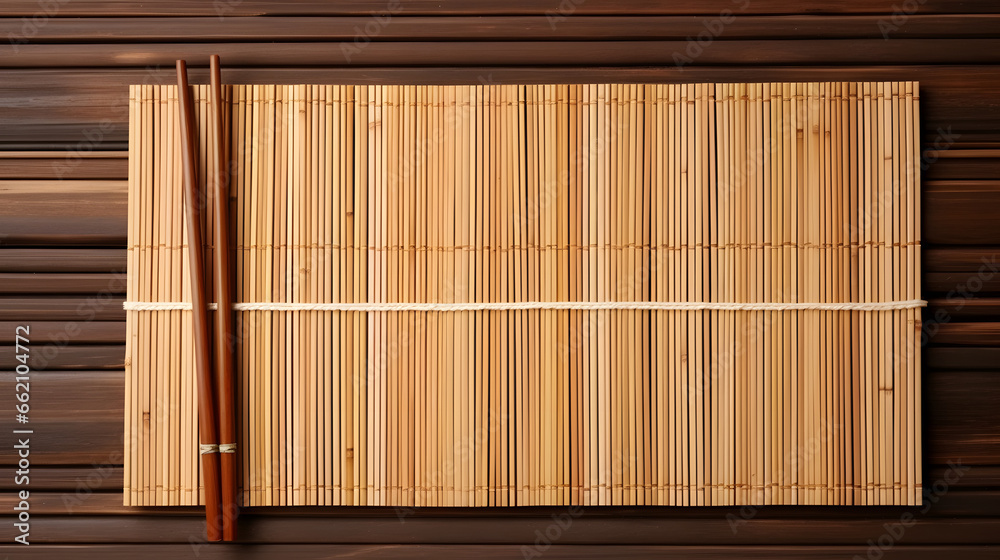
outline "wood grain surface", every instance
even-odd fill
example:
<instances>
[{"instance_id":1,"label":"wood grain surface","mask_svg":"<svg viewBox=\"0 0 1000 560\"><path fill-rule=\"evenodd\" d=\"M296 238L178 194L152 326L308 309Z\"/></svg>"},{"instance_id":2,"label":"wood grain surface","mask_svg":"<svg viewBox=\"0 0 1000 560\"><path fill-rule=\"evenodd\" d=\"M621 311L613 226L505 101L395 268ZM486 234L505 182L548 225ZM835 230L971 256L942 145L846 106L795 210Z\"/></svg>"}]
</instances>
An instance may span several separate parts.
<instances>
[{"instance_id":1,"label":"wood grain surface","mask_svg":"<svg viewBox=\"0 0 1000 560\"><path fill-rule=\"evenodd\" d=\"M57 274L111 275L125 268L128 84L173 83L173 58L188 55L193 83L207 83L208 54L222 53L225 83L517 83L840 81L920 81L924 193L924 317L924 461L928 508L771 508L637 509L610 511L590 507L544 551L544 558L662 557L847 558L884 552L884 558L995 558L1000 535L994 526L1000 494L1000 227L1000 72L996 71L997 16L1000 4L990 0L871 3L863 0L635 1L407 0L386 26L376 23L395 3L245 0L144 2L14 0L0 5L0 181L39 181L37 190L0 191L0 345L5 345L0 358L0 409L13 407L13 325L32 323L36 351L52 345L52 368L36 372L39 430L32 444L33 546L14 545L12 524L0 527L0 554L16 558L435 558L446 557L523 558L537 551L536 541L565 509L483 510L475 520L455 526L468 513L441 515L422 509L266 509L245 515L242 537L258 545L210 546L197 540L204 534L203 513L192 509L127 509L120 505L123 425L124 281L86 292L60 291ZM736 16L693 62L678 66L672 58L727 8ZM907 511L919 522L888 550L869 548ZM0 476L4 510L11 511L11 475ZM340 46L368 42L369 46L347 63ZM0 453L1 468L12 474L15 457L7 445Z\"/></svg>"}]
</instances>

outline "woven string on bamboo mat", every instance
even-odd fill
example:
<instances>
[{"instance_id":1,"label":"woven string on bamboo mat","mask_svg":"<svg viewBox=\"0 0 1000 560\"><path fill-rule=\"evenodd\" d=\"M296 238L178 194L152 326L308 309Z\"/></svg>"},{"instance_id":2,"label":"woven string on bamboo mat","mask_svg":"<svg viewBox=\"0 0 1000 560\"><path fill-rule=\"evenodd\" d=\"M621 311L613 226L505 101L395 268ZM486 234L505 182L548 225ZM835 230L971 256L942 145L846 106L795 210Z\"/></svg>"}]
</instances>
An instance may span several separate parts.
<instances>
[{"instance_id":1,"label":"woven string on bamboo mat","mask_svg":"<svg viewBox=\"0 0 1000 560\"><path fill-rule=\"evenodd\" d=\"M232 149L230 197L236 301L240 479L244 505L522 506L531 505L915 504L921 497L918 89L915 82L652 85L352 86L231 86L226 88ZM200 503L196 401L175 86L133 86L130 91L129 222L124 503L131 505L179 505ZM195 86L203 178L205 173L207 87Z\"/></svg>"}]
</instances>

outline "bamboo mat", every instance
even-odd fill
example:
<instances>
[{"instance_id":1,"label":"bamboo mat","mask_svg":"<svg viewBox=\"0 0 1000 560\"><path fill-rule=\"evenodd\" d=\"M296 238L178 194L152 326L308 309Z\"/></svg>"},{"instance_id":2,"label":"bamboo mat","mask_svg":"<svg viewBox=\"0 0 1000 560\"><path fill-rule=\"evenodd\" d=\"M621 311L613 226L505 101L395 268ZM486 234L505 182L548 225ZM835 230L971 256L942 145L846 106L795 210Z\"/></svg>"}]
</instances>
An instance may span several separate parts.
<instances>
[{"instance_id":1,"label":"bamboo mat","mask_svg":"<svg viewBox=\"0 0 1000 560\"><path fill-rule=\"evenodd\" d=\"M546 505L918 504L921 500L920 308L836 309L838 303L907 302L920 299L918 85L912 82L872 83L658 84L451 86L230 86L233 174L230 187L237 303L372 303L370 310L259 306L238 311L236 351L243 503L250 506L289 505L507 506ZM198 450L190 311L138 308L127 311L125 505L199 504ZM132 302L190 302L182 215L175 86L131 86L130 105L128 300ZM826 303L825 309L774 308L645 309L613 302ZM204 178L208 89L195 86ZM567 309L495 309L509 302L578 302ZM458 303L457 310L390 304ZM469 302L495 302L494 309L468 309Z\"/></svg>"}]
</instances>

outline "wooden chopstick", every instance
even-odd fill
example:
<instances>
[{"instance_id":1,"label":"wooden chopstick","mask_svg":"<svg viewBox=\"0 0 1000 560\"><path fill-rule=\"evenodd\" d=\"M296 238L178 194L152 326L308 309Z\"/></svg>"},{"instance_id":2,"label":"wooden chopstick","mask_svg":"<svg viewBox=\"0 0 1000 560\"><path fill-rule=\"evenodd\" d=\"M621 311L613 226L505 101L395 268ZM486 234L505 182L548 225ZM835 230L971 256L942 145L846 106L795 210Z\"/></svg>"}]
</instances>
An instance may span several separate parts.
<instances>
[{"instance_id":1,"label":"wooden chopstick","mask_svg":"<svg viewBox=\"0 0 1000 560\"><path fill-rule=\"evenodd\" d=\"M216 144L209 155L213 167L214 219L214 237L215 241L214 266L216 299L218 306L216 317L215 357L219 386L218 405L220 442L227 448L220 448L223 541L235 541L236 533L237 504L236 497L237 488L236 422L236 411L234 405L234 393L235 389L232 354L235 340L232 336L232 277L229 246L228 136L223 125L224 112L221 80L220 57L213 54L210 58L211 104L211 135Z\"/></svg>"},{"instance_id":2,"label":"wooden chopstick","mask_svg":"<svg viewBox=\"0 0 1000 560\"><path fill-rule=\"evenodd\" d=\"M213 382L211 372L208 321L202 265L201 200L199 195L196 156L195 123L185 61L179 59L176 64L178 84L178 95L180 106L181 150L183 169L186 226L188 230L192 312L196 371L199 393L199 433L202 446L217 446L217 437ZM206 515L206 532L208 541L221 541L219 479L219 459L216 447L200 453L204 480Z\"/></svg>"}]
</instances>

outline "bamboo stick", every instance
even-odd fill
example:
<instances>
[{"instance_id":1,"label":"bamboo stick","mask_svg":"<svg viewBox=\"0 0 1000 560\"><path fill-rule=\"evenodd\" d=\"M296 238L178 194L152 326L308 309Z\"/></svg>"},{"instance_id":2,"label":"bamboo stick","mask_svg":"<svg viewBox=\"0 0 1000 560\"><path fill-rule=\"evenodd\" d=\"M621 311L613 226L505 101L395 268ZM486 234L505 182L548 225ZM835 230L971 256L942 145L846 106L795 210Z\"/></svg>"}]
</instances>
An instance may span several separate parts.
<instances>
[{"instance_id":1,"label":"bamboo stick","mask_svg":"<svg viewBox=\"0 0 1000 560\"><path fill-rule=\"evenodd\" d=\"M126 276L126 293L128 298L134 300L136 296L137 282L137 256L139 252L136 228L139 221L140 207L138 196L140 189L139 167L141 163L139 147L141 123L138 117L138 112L141 106L140 86L129 85L129 147L128 170L128 203L127 270L134 272ZM123 435L126 446L134 446L133 434L136 433L133 410L135 406L134 402L137 394L133 387L133 378L138 370L138 364L133 364L133 360L137 352L135 330L136 324L134 319L126 323L125 356L125 407ZM133 454L135 447L127 448L123 456L123 505L132 505L135 501L135 491L132 485L135 479Z\"/></svg>"},{"instance_id":2,"label":"bamboo stick","mask_svg":"<svg viewBox=\"0 0 1000 560\"><path fill-rule=\"evenodd\" d=\"M386 264L387 278L386 298L391 301L400 301L398 276L399 266L399 212L398 208L399 156L399 121L400 109L399 87L390 87L387 91L387 107L389 114L387 124L387 159L389 180L387 184L386 246L388 255ZM398 417L399 363L398 335L399 331L398 314L389 314L387 318L386 332L392 343L386 351L386 380L387 384L386 405L387 414L385 433L387 448L385 454L387 502L398 504L398 482L399 450L395 442L399 441L398 434L399 421Z\"/></svg>"},{"instance_id":3,"label":"bamboo stick","mask_svg":"<svg viewBox=\"0 0 1000 560\"><path fill-rule=\"evenodd\" d=\"M601 85L598 94L598 124L602 138L603 152L599 162L598 178L601 197L599 220L598 244L601 248L599 266L602 272L599 277L598 286L601 301L610 301L613 293L612 265L614 257L612 247L611 212L611 199L612 162L615 137L612 133L612 109L614 105L611 85ZM601 415L604 420L601 427L601 496L600 505L612 505L615 479L614 455L612 451L612 431L614 424L612 404L613 400L612 386L614 378L612 348L612 340L614 311L603 311L601 357L602 378L600 384Z\"/></svg>"},{"instance_id":4,"label":"bamboo stick","mask_svg":"<svg viewBox=\"0 0 1000 560\"><path fill-rule=\"evenodd\" d=\"M886 195L891 187L891 172L885 162L886 151L891 149L886 140L883 126L877 126L891 118L886 99L884 84L878 83L876 87L875 104L877 110L876 125L877 137L876 150L873 155L876 163L875 190L871 201L876 232L875 259L875 273L872 279L876 281L876 301L886 301L886 283L888 279L888 256L885 244L887 233L888 212L885 207ZM877 388L879 417L878 442L879 465L878 476L878 498L881 503L889 498L891 479L891 458L887 452L890 445L891 400L889 394L891 387L888 368L888 355L885 348L886 312L876 312L878 324L876 331L878 382Z\"/></svg>"},{"instance_id":5,"label":"bamboo stick","mask_svg":"<svg viewBox=\"0 0 1000 560\"><path fill-rule=\"evenodd\" d=\"M666 276L664 299L668 301L675 300L677 295L678 261L680 255L678 234L680 223L677 217L677 206L680 192L679 175L680 162L677 137L668 133L665 148L668 157L667 175L664 181L666 193L665 220L667 224L665 238L668 251L667 259L668 265ZM665 319L667 348L665 353L666 385L666 408L670 411L668 429L667 433L672 441L680 441L679 424L680 412L677 387L678 372L676 366L680 355L676 350L677 340L676 311L664 311ZM671 445L668 452L668 505L680 505L680 451L676 445ZM677 131L679 108L679 87L672 84L664 86L667 99L665 130Z\"/></svg>"},{"instance_id":6,"label":"bamboo stick","mask_svg":"<svg viewBox=\"0 0 1000 560\"><path fill-rule=\"evenodd\" d=\"M905 136L901 154L904 159L906 230L903 238L906 245L903 254L906 277L905 298L914 299L920 296L918 284L919 252L915 246L917 242L918 199L919 169L916 146L917 122L916 108L917 84L913 82L905 82L905 97L904 108ZM907 310L904 328L904 349L906 359L907 407L906 427L908 479L910 483L906 503L914 505L920 504L922 499L919 492L920 479L919 474L922 458L918 450L920 444L919 427L920 418L916 411L920 405L919 394L919 366L920 350L918 345L920 326L919 310Z\"/></svg>"},{"instance_id":7,"label":"bamboo stick","mask_svg":"<svg viewBox=\"0 0 1000 560\"><path fill-rule=\"evenodd\" d=\"M248 250L246 268L254 272L248 275L246 283L246 292L250 301L260 301L260 283L263 279L260 260L262 256L260 250L262 234L260 224L262 213L259 198L261 190L259 183L262 150L253 150L252 143L248 154L246 188L246 235ZM251 442L248 476L252 476L263 471L261 457L262 446L258 444L262 436L261 418L256 412L261 410L261 400L263 393L259 385L259 371L264 366L261 355L254 353L249 356L247 371L247 405L245 409L252 412L247 422L249 426L247 441ZM261 113L265 105L261 103L260 86L255 86L247 92L249 103L247 118L259 142L264 136ZM250 348L261 347L260 314L255 314L251 319ZM262 489L258 486L252 486L246 504L252 506L260 503Z\"/></svg>"},{"instance_id":8,"label":"bamboo stick","mask_svg":"<svg viewBox=\"0 0 1000 560\"><path fill-rule=\"evenodd\" d=\"M626 120L628 128L624 130L623 147L627 152L627 156L623 153L623 179L621 191L624 196L621 210L623 218L621 223L623 263L625 272L620 290L626 300L635 301L636 268L634 247L635 243L634 233L636 189L635 172L637 167L636 160L636 137L637 133L635 84L629 84L623 88L623 120ZM623 418L628 426L623 426L623 438L625 445L625 476L623 476L623 503L635 503L637 486L636 409L636 375L634 330L635 324L635 312L629 310L622 313L623 325L623 373L626 377L623 384L623 401L626 411Z\"/></svg>"},{"instance_id":9,"label":"bamboo stick","mask_svg":"<svg viewBox=\"0 0 1000 560\"><path fill-rule=\"evenodd\" d=\"M179 400L173 389L177 376L173 373L178 371L177 356L162 347L162 361L157 362L163 369L158 377L160 385L160 396L169 403L161 407L162 400L158 399L157 410L162 414L157 420L162 447L163 477L161 481L163 487L162 498L158 499L157 503L173 505L175 488L173 482L176 461L173 460L171 449L176 435L175 418L179 416L178 404ZM160 221L161 245L169 247L174 245L173 227L175 204L174 189L162 189L165 214ZM158 277L162 279L175 278L174 273L179 267L175 266L174 251L161 250L160 252L162 266ZM164 168L165 185L173 184L177 175L174 163L176 159L171 149L174 144L168 140ZM176 96L170 93L170 89L165 87L165 123L175 122ZM179 313L172 311L157 314L161 317L162 334L166 337L170 337L174 330L173 322ZM173 301L179 296L176 289L180 282L172 282L168 284L161 284L160 296Z\"/></svg>"},{"instance_id":10,"label":"bamboo stick","mask_svg":"<svg viewBox=\"0 0 1000 560\"><path fill-rule=\"evenodd\" d=\"M414 138L413 210L412 219L413 236L409 251L412 264L413 280L412 301L426 301L425 280L427 273L426 249L427 245L426 213L428 189L426 178L428 170L427 154L431 142L427 136L426 107L427 109L426 86L415 86L414 91L414 117L415 121ZM428 442L424 420L428 403L428 379L426 375L426 347L424 338L428 334L425 325L430 319L429 314L411 314L414 327L411 331L416 339L413 355L414 369L412 378L414 402L411 424L414 430L413 465L411 472L413 479L414 505L419 506L428 505L427 456Z\"/></svg>"},{"instance_id":11,"label":"bamboo stick","mask_svg":"<svg viewBox=\"0 0 1000 560\"><path fill-rule=\"evenodd\" d=\"M674 146L669 133L673 124L674 98L674 85L658 85L657 97L659 113L657 119L657 144L664 155L658 159L659 182L655 191L660 194L660 202L657 206L658 241L657 248L660 253L657 270L662 271L658 276L657 301L669 301L672 295L674 251L672 214L674 193L676 189L673 175L675 167L673 150ZM670 346L672 327L672 311L659 311L658 315L657 336L657 365L660 402L658 408L660 418L658 436L664 441L673 441L675 426L675 410L673 404L672 368L673 350ZM665 451L660 453L659 475L661 492L659 505L673 505L675 501L675 445L664 445Z\"/></svg>"},{"instance_id":12,"label":"bamboo stick","mask_svg":"<svg viewBox=\"0 0 1000 560\"><path fill-rule=\"evenodd\" d=\"M134 433L127 441L136 448L135 461L132 467L134 495L130 503L141 506L147 493L148 474L145 470L147 446L145 436L147 429L143 423L136 420ZM148 411L144 401L146 397L145 382L146 377L139 372L149 368L148 350L136 348L135 373L136 396L133 402L136 417ZM138 270L143 274L148 274L147 262L149 242L145 225L147 221L140 221L136 224L138 244L136 262ZM151 149L153 142L143 141L142 145L136 147L141 161L138 167L141 185L150 185ZM144 85L138 87L141 94L142 106L138 108L143 129L148 129L152 124L151 97L152 93L150 86ZM139 340L148 340L149 332L148 314L138 313L136 328ZM137 187L137 194L142 211L146 211L149 205L148 198L149 188ZM136 282L138 301L149 301L148 283ZM128 274L130 279L138 274Z\"/></svg>"},{"instance_id":13,"label":"bamboo stick","mask_svg":"<svg viewBox=\"0 0 1000 560\"><path fill-rule=\"evenodd\" d=\"M586 218L583 209L584 186L582 121L584 111L582 86L571 84L569 97L570 125L570 150L569 159L571 186L570 243L570 269L573 280L571 297L573 301L584 301L583 288L584 267L583 222ZM573 390L570 397L571 421L576 430L569 442L571 477L571 493L569 499L569 504L582 504L585 487L584 467L586 460L584 453L586 433L586 422L584 411L587 400L584 387L586 383L584 344L584 313L580 311L570 312L571 322L569 330L573 364Z\"/></svg>"},{"instance_id":14,"label":"bamboo stick","mask_svg":"<svg viewBox=\"0 0 1000 560\"><path fill-rule=\"evenodd\" d=\"M788 91L792 121L790 128L794 135L789 142L791 168L789 176L791 183L792 200L791 205L793 220L791 228L793 249L791 253L793 259L792 268L794 276L793 284L792 301L804 301L802 268L807 266L804 260L804 252L800 247L804 239L804 199L802 190L803 184L803 118L802 111L803 105L801 84L790 84ZM794 504L803 504L808 501L804 487L806 480L804 475L805 413L804 385L806 381L800 377L804 369L804 353L802 331L805 327L804 312L791 313L792 322L790 331L793 335L792 355L791 360L796 368L792 383L792 398L795 410L795 422L793 426L793 485L792 498Z\"/></svg>"},{"instance_id":15,"label":"bamboo stick","mask_svg":"<svg viewBox=\"0 0 1000 560\"><path fill-rule=\"evenodd\" d=\"M913 152L919 153L919 102L919 84L914 81L912 114L913 132L907 134L910 144L908 148L915 159L910 167L913 175L910 187L912 194L910 212L914 222L910 233L913 244L910 248L912 252L912 266L910 270L914 271L911 283L914 298L921 295L921 277L915 272L921 270L921 253L919 249L921 226L920 201L920 166L916 164L919 159ZM909 347L912 352L914 379L911 385L914 390L913 399L915 421L911 424L913 428L915 478L916 484L914 491L914 504L922 504L922 427L921 423L922 397L921 351L917 344L922 328L922 322L919 310L914 310L915 321L911 334L915 340Z\"/></svg>"},{"instance_id":16,"label":"bamboo stick","mask_svg":"<svg viewBox=\"0 0 1000 560\"><path fill-rule=\"evenodd\" d=\"M609 442L618 442L618 447L609 454L609 505L621 505L623 492L624 456L621 432L621 377L622 373L621 356L623 352L620 329L622 312L618 310L609 311L610 321L609 346L609 430ZM609 141L608 182L609 197L607 242L609 246L609 281L605 301L617 301L622 287L620 274L621 264L621 230L620 203L622 180L622 166L619 160L622 156L621 143L626 134L618 133ZM621 88L620 84L611 84L608 93L609 110L608 125L610 130L620 130L623 125L621 117L622 109Z\"/></svg>"},{"instance_id":17,"label":"bamboo stick","mask_svg":"<svg viewBox=\"0 0 1000 560\"><path fill-rule=\"evenodd\" d=\"M163 445L160 430L161 412L158 405L163 399L161 383L164 376L162 364L166 358L163 346L156 346L152 355L152 372L149 380L150 404L149 440L151 445L149 461L149 468L151 483L151 498L153 504L161 503L162 495L162 482L161 473L163 462ZM150 236L154 248L158 247L163 241L162 229L166 211L166 200L164 188L153 191L153 212ZM162 276L164 265L164 254L160 251L154 251L151 260L151 292L156 296L165 291ZM167 124L169 117L166 106L166 92L164 86L158 86L156 93L156 119L163 124ZM163 141L160 155L164 159L154 162L154 175L160 184L166 184L166 178L168 143ZM165 332L164 313L157 313L153 316L151 325L152 335L156 337Z\"/></svg>"},{"instance_id":18,"label":"bamboo stick","mask_svg":"<svg viewBox=\"0 0 1000 560\"><path fill-rule=\"evenodd\" d=\"M320 265L318 241L318 217L315 211L318 207L319 173L318 132L319 106L319 86L306 86L305 90L306 100L306 136L305 141L308 146L303 201L303 252L305 272L306 302L318 303L318 269ZM306 496L306 505L318 505L319 473L318 425L317 418L320 413L319 394L317 390L320 375L318 368L321 360L318 333L318 311L312 310L303 314L305 351L308 358L308 377L306 391L307 404L306 417L306 457L307 461Z\"/></svg>"},{"instance_id":19,"label":"bamboo stick","mask_svg":"<svg viewBox=\"0 0 1000 560\"><path fill-rule=\"evenodd\" d=\"M256 295L259 301L294 301L294 250L291 231L293 204L291 193L293 166L291 155L294 142L293 119L289 113L293 110L293 91L287 86L265 86L255 92L262 106L259 114L253 114L258 131L259 164L252 184L261 191L255 198L265 214L260 217L262 227L266 228L270 218L273 222L273 231L260 236L258 253L264 277ZM292 362L296 350L290 347L294 332L290 315L280 311L269 319L266 313L254 312L254 320L260 323L256 337L265 346L268 339L280 341L271 351L270 360L265 352L263 367L271 367L271 375L257 374L258 383L275 387L268 400L266 389L258 402L264 413L257 424L261 426L277 425L279 430L278 449L273 459L270 454L275 445L265 445L256 453L265 479L272 481L272 486L257 493L258 499L266 501L268 495L276 496L279 505L294 504L295 468L294 420L296 399ZM270 149L275 153L274 164L269 163L267 156ZM268 423L268 410L272 419Z\"/></svg>"},{"instance_id":20,"label":"bamboo stick","mask_svg":"<svg viewBox=\"0 0 1000 560\"><path fill-rule=\"evenodd\" d=\"M233 162L231 182L235 198L235 210L233 218L235 239L234 270L241 271L245 268L247 245L245 233L245 169L246 147L248 134L245 123L246 104L244 86L233 86ZM237 401L242 414L239 424L240 434L239 441L245 444L238 448L240 458L238 462L240 468L238 490L243 505L249 503L247 496L250 488L248 449L251 440L248 435L248 417L250 409L247 405L249 396L246 377L246 371L250 352L249 345L240 344L235 366L240 379L237 384ZM247 301L244 274L234 273L235 289L234 299L238 301ZM239 314L237 320L239 336L245 340L249 329L249 322L245 314Z\"/></svg>"},{"instance_id":21,"label":"bamboo stick","mask_svg":"<svg viewBox=\"0 0 1000 560\"><path fill-rule=\"evenodd\" d=\"M161 345L157 351L158 355L157 362L159 370L155 378L155 431L157 443L157 481L156 504L169 504L171 497L170 481L172 476L172 461L170 455L172 417L175 412L173 396L171 392L175 369L171 367L176 359ZM160 189L157 194L161 205L161 211L156 213L159 218L156 228L157 246L165 246L172 243L171 226L174 210L171 206L173 199L173 189ZM156 290L160 297L169 299L174 295L172 286L165 281L173 272L172 251L159 250L156 263L159 267ZM166 184L170 184L174 178L173 142L165 141L164 163L161 167L161 176ZM172 97L167 86L161 86L161 113L164 123L169 123L174 115ZM168 337L172 330L173 312L157 313L157 332Z\"/></svg>"},{"instance_id":22,"label":"bamboo stick","mask_svg":"<svg viewBox=\"0 0 1000 560\"><path fill-rule=\"evenodd\" d=\"M851 348L856 350L852 352L851 362L852 372L851 380L852 434L854 439L852 449L852 505L860 505L863 501L863 489L862 485L864 457L863 436L863 390L861 386L863 382L861 352L860 331L861 313L856 311L850 313L850 325ZM850 83L848 89L847 129L850 140L848 147L849 200L848 205L848 213L852 218L857 215L859 203L858 159L859 155L858 122L858 84ZM850 301L860 301L861 294L859 290L859 227L855 226L850 228L850 257L849 270L851 282L849 295Z\"/></svg>"},{"instance_id":23,"label":"bamboo stick","mask_svg":"<svg viewBox=\"0 0 1000 560\"><path fill-rule=\"evenodd\" d=\"M350 223L352 272L350 279L351 301L358 302L366 300L366 284L363 279L367 269L366 260L367 185L368 179L367 135L369 128L367 117L368 107L368 89L364 86L352 86L353 102L351 109L352 126L349 132L353 142L353 187L348 196L351 204L348 219ZM350 377L352 406L351 433L352 480L351 493L353 505L366 505L367 494L366 489L367 484L365 423L367 414L365 353L366 314L353 312L350 315L351 348Z\"/></svg>"},{"instance_id":24,"label":"bamboo stick","mask_svg":"<svg viewBox=\"0 0 1000 560\"><path fill-rule=\"evenodd\" d=\"M783 204L782 182L783 172L780 146L782 134L782 105L780 84L766 82L763 86L764 96L764 134L762 152L765 168L763 250L764 267L768 276L765 282L764 295L765 301L785 302L783 282L782 244ZM771 385L769 393L770 399L765 408L770 411L769 428L770 432L768 460L771 464L766 476L765 503L769 505L786 503L783 498L785 449L784 444L785 420L788 410L784 398L784 390L786 383L783 354L782 311L764 312L762 332L767 348L766 364Z\"/></svg>"}]
</instances>

